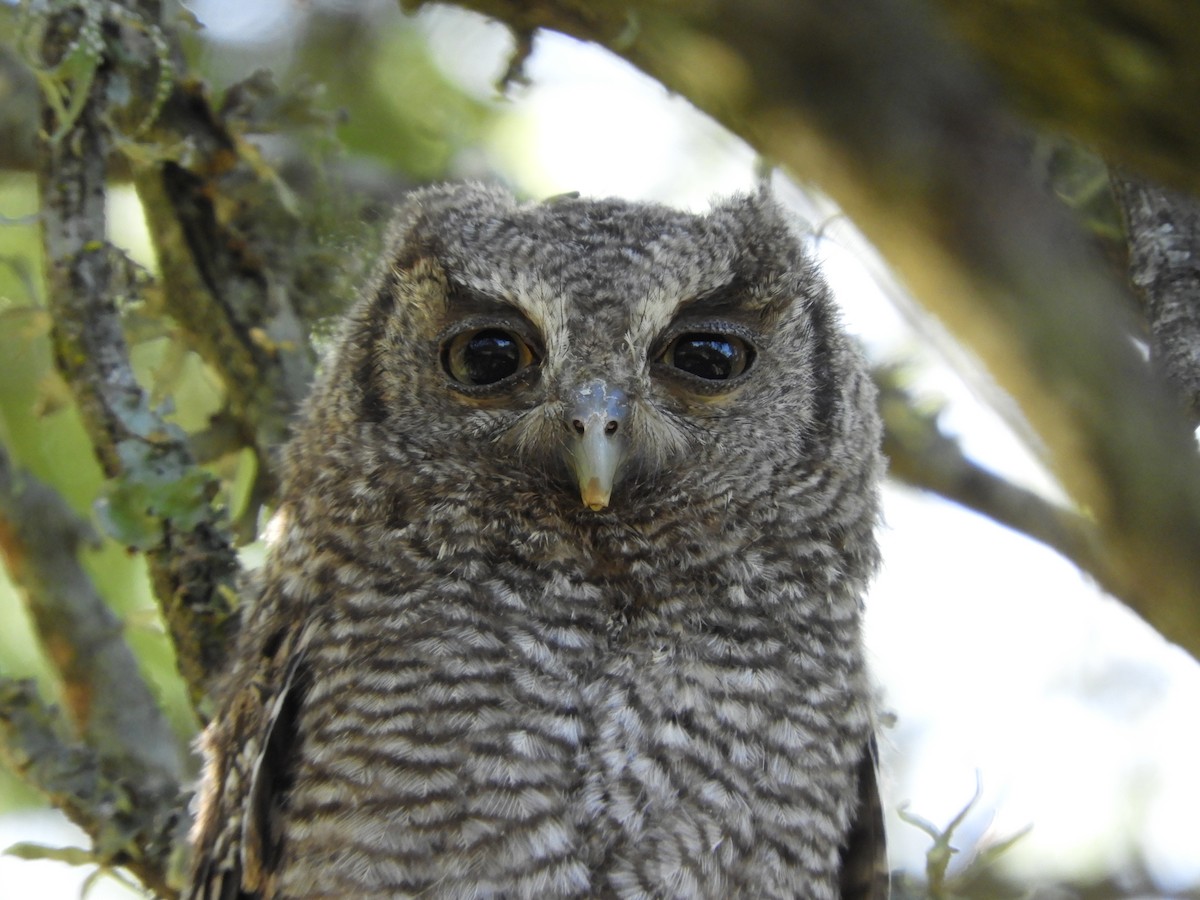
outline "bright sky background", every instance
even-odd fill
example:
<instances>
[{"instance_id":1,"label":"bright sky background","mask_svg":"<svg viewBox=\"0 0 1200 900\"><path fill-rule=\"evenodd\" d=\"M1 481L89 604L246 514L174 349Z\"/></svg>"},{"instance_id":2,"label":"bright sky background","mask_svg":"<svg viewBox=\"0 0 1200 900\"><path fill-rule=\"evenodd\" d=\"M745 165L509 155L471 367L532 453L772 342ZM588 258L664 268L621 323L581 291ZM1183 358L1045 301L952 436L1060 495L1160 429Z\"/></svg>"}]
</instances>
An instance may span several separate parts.
<instances>
[{"instance_id":1,"label":"bright sky background","mask_svg":"<svg viewBox=\"0 0 1200 900\"><path fill-rule=\"evenodd\" d=\"M983 796L954 843L964 849L1033 827L1007 856L1014 867L1030 876L1069 876L1142 860L1166 893L1200 883L1200 716L1200 666L1158 636L1049 550L957 507L899 488L888 489L882 538L885 566L868 602L869 651L885 704L898 720L882 737L888 807L907 806L933 823L946 824L970 799L979 780ZM512 93L513 117L495 138L513 180L535 196L577 190L703 209L710 197L754 187L754 155L748 148L656 84L602 51L558 36L541 36L526 70L533 84ZM1053 490L1047 478L1003 424L943 360L929 355L928 335L938 327L887 300L896 288L878 283L870 250L844 219L830 221L833 208L777 180L779 194L826 235L815 247L846 311L847 323L877 358L913 358L919 365L918 387L948 403L944 423L980 462L1037 489ZM455 10L435 9L421 16L452 77L489 98L510 44L503 30ZM0 895L76 897L81 874L59 864L0 859ZM247 35L284 22L287 0L233 3L198 0L191 7L213 32ZM51 814L0 820L0 848L22 839L56 844L77 841ZM893 865L920 870L929 838L892 814L888 829ZM108 879L90 897L127 897Z\"/></svg>"}]
</instances>

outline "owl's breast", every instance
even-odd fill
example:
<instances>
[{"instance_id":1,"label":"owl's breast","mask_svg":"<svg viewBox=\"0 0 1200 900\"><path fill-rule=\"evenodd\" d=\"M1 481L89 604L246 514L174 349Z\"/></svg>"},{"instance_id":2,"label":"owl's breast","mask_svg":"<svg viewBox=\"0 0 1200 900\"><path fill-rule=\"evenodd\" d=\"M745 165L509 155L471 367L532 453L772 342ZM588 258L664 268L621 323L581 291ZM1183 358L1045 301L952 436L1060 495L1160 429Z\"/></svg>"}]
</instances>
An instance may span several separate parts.
<instances>
[{"instance_id":1,"label":"owl's breast","mask_svg":"<svg viewBox=\"0 0 1200 900\"><path fill-rule=\"evenodd\" d=\"M861 680L855 671L833 672L820 687L805 676L804 651L779 638L749 640L739 654L692 635L651 648L637 647L609 657L583 694L593 732L587 751L583 810L606 842L604 871L598 875L620 895L622 887L636 886L629 896L746 897L831 897L840 844L848 824L855 787L851 771L869 731L869 714Z\"/></svg>"},{"instance_id":2,"label":"owl's breast","mask_svg":"<svg viewBox=\"0 0 1200 900\"><path fill-rule=\"evenodd\" d=\"M298 723L292 784L283 815L283 843L294 863L283 875L284 896L360 896L366 884L384 894L447 897L525 896L572 897L590 895L594 864L575 809L581 789L580 755L590 738L588 719L579 695L585 672L595 668L603 622L587 615L587 591L564 580L550 593L558 602L547 604L545 583L535 594L527 579L511 575L478 581L446 574L400 597L361 589L336 598L311 645L309 688Z\"/></svg>"},{"instance_id":3,"label":"owl's breast","mask_svg":"<svg viewBox=\"0 0 1200 900\"><path fill-rule=\"evenodd\" d=\"M419 586L395 595L364 577L324 606L310 651L308 689L299 718L290 791L283 811L282 838L293 865L282 875L284 891L354 892L371 883L384 892L438 896L726 896L750 890L763 897L805 894L809 869L834 871L844 812L839 797L852 794L847 762L864 741L868 718L851 652L840 656L760 610L713 610L714 575L666 578L645 543L620 566L597 571L594 556L546 536L484 574L446 562Z\"/></svg>"}]
</instances>

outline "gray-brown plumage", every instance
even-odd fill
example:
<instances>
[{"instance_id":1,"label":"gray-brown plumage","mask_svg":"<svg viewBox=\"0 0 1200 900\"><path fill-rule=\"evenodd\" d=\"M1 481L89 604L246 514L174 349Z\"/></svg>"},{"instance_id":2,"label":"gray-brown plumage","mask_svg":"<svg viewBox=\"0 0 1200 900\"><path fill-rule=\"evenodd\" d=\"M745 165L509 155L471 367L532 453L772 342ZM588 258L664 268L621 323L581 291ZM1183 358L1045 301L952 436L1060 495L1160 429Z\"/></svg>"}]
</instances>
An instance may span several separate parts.
<instances>
[{"instance_id":1,"label":"gray-brown plumage","mask_svg":"<svg viewBox=\"0 0 1200 900\"><path fill-rule=\"evenodd\" d=\"M250 606L217 717L206 735L207 767L196 830L192 897L704 898L876 897L886 886L870 746L872 720L860 636L861 597L875 566L879 427L865 366L841 332L826 288L769 198L735 197L700 217L652 205L562 197L526 205L493 188L453 187L417 192L398 215L388 258L349 320L286 456L284 502L259 593Z\"/></svg>"}]
</instances>

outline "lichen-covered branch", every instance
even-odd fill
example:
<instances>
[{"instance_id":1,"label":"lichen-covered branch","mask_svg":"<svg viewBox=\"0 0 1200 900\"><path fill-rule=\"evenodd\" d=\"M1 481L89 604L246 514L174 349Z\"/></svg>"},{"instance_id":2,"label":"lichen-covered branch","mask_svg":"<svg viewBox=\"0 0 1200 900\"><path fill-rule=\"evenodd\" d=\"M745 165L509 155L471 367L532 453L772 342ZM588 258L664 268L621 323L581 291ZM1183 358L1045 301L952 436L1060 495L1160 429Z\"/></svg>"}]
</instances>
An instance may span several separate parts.
<instances>
[{"instance_id":1,"label":"lichen-covered branch","mask_svg":"<svg viewBox=\"0 0 1200 900\"><path fill-rule=\"evenodd\" d=\"M188 798L172 783L144 783L129 779L124 772L114 771L94 750L69 737L57 712L40 701L34 682L0 679L0 758L30 785L38 790L92 838L92 855L98 864L125 867L158 896L170 900L177 896L184 866L177 855L186 844Z\"/></svg>"},{"instance_id":2,"label":"lichen-covered branch","mask_svg":"<svg viewBox=\"0 0 1200 900\"><path fill-rule=\"evenodd\" d=\"M541 25L601 43L697 104L801 179L815 182L834 197L920 299L985 365L1038 433L1046 460L1073 500L1095 522L1117 593L1171 640L1200 655L1200 478L1193 438L1168 391L1144 363L1129 339L1127 288L1111 278L1069 213L1031 178L1005 101L963 44L955 42L933 6L914 0L864 0L853 5L814 0L743 0L684 5L651 0L613 0L583 4L569 0L462 0L460 4L507 22L519 34Z\"/></svg>"},{"instance_id":3,"label":"lichen-covered branch","mask_svg":"<svg viewBox=\"0 0 1200 900\"><path fill-rule=\"evenodd\" d=\"M173 784L181 775L180 753L166 720L139 671L136 660L124 638L122 626L95 589L76 556L81 545L90 538L89 531L55 491L25 473L14 470L4 449L0 446L0 554L15 585L21 593L41 643L60 676L65 705L76 731L93 749L136 783Z\"/></svg>"},{"instance_id":4,"label":"lichen-covered branch","mask_svg":"<svg viewBox=\"0 0 1200 900\"><path fill-rule=\"evenodd\" d=\"M215 110L207 87L189 74L173 32L160 21L160 3L127 1L122 4L94 2L61 5L59 20L83 19L73 44L84 45L83 32L98 33L94 11L82 16L81 10L107 10L106 26L114 30L113 43L121 48L118 84L103 115L109 130L109 175L133 181L141 197L163 284L151 311L169 316L182 326L187 342L221 378L226 392L226 420L237 424L241 444L255 449L259 464L259 497L269 496L275 483L274 452L286 437L287 424L307 391L313 372L313 358L302 319L328 299L339 268L319 256L313 222L301 215L290 189L242 131L278 127L265 111L284 105L265 72L227 91L225 107ZM16 155L17 142L31 137L30 122L20 116L30 80L15 59L0 55L0 96L5 78L4 64L11 64L13 95L0 119L0 129L11 128L14 138L11 165L32 164L35 154ZM63 66L38 59L33 66L50 97L58 97ZM56 102L74 118L79 110ZM72 45L68 57L81 55Z\"/></svg>"},{"instance_id":5,"label":"lichen-covered branch","mask_svg":"<svg viewBox=\"0 0 1200 900\"><path fill-rule=\"evenodd\" d=\"M1124 175L1113 175L1112 184L1125 217L1129 252L1130 279L1137 291L1151 335L1151 360L1160 367L1177 391L1181 403L1194 425L1200 425L1200 204L1195 197L1160 187L1144 180Z\"/></svg>"},{"instance_id":6,"label":"lichen-covered branch","mask_svg":"<svg viewBox=\"0 0 1200 900\"><path fill-rule=\"evenodd\" d=\"M207 678L219 669L233 627L230 600L237 563L221 514L210 504L217 485L193 464L183 434L152 409L131 368L117 305L134 291L126 259L106 242L104 203L107 165L112 149L112 111L109 107L112 45L105 43L89 80L72 88L89 92L85 102L75 101L65 119L61 106L47 99L39 150L39 190L41 195L49 306L54 318L53 343L56 361L73 394L105 474L114 481L109 497L113 521L126 527L128 543L146 550L152 582L176 647L179 664L197 708L202 710ZM48 19L43 28L42 64L52 68L83 39L79 18L67 12ZM105 41L119 40L119 23L109 23L99 31Z\"/></svg>"}]
</instances>

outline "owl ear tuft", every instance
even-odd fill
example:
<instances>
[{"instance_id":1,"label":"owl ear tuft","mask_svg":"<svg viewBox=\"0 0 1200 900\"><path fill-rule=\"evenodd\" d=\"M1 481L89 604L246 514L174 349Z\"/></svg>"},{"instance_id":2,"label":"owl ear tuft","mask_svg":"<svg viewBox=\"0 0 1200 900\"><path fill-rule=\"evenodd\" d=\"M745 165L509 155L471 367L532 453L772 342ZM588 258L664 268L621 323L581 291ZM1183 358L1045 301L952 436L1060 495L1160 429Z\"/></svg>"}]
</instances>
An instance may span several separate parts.
<instances>
[{"instance_id":1,"label":"owl ear tuft","mask_svg":"<svg viewBox=\"0 0 1200 900\"><path fill-rule=\"evenodd\" d=\"M396 274L408 274L420 277L426 274L427 270L441 269L437 261L444 251L440 242L430 236L420 235L402 243L397 254L391 260L391 271Z\"/></svg>"}]
</instances>

